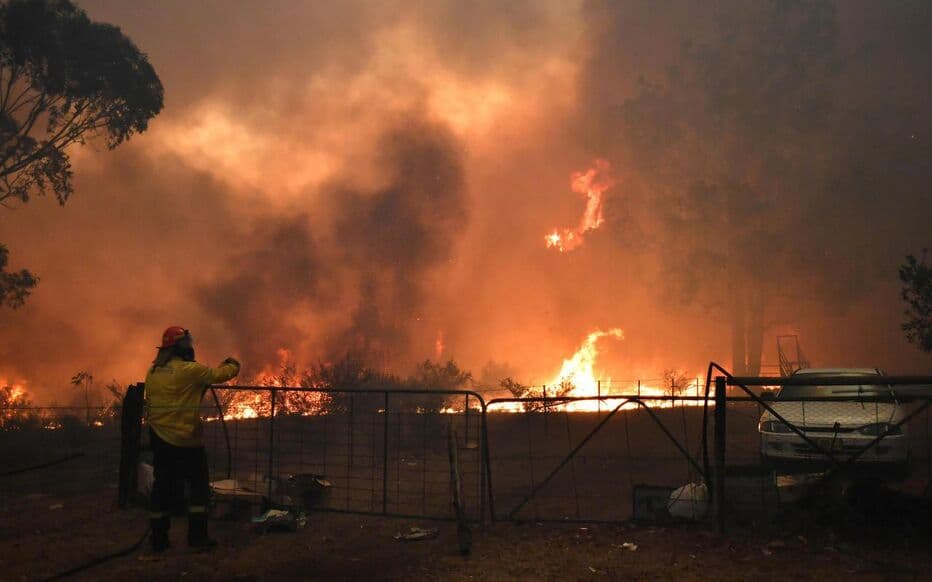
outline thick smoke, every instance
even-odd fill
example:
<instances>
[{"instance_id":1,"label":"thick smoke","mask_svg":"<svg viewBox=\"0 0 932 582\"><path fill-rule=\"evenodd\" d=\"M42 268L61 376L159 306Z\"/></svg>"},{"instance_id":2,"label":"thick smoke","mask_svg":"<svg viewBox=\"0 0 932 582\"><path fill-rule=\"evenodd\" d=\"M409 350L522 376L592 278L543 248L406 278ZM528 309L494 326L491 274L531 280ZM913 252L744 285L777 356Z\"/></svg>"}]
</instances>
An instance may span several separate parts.
<instances>
[{"instance_id":1,"label":"thick smoke","mask_svg":"<svg viewBox=\"0 0 932 582\"><path fill-rule=\"evenodd\" d=\"M197 298L206 313L221 320L234 339L234 349L254 368L277 360L279 350L300 351L296 357L336 358L351 353L383 363L405 361L409 356L411 328L423 313L430 271L452 256L458 232L465 226L466 206L461 153L454 137L440 125L412 118L401 127L388 129L376 147L375 174L385 184L370 191L341 187L340 182L355 183L354 176L336 177L317 198L332 222L328 231L313 235L311 217L303 215L265 220L248 235L235 242L240 251L225 262L218 277L203 284ZM327 318L337 312L345 312L345 318Z\"/></svg>"},{"instance_id":2,"label":"thick smoke","mask_svg":"<svg viewBox=\"0 0 932 582\"><path fill-rule=\"evenodd\" d=\"M769 0L525 2L184 2L85 2L91 18L115 23L146 51L165 84L166 107L147 132L112 153L92 145L74 150L75 194L64 209L41 198L17 209L0 209L0 240L10 248L11 268L30 268L42 278L37 291L21 311L0 310L0 379L21 380L41 399L68 400L70 375L85 368L101 380L138 381L165 325L187 325L198 340L198 356L210 363L230 354L243 358L249 373L275 368L282 348L301 366L355 352L376 365L407 373L415 360L450 356L488 382L505 373L524 383L549 381L580 341L596 329L623 328L626 340L606 347L597 370L616 379L657 376L665 368L699 371L709 359L730 360L729 277L738 272L765 300L763 361L775 362L773 335L792 331L818 365L877 365L895 371L922 371L929 363L902 338L895 268L905 255L929 246L930 184L930 3L828 2L832 53L820 82L788 85L760 102L764 132L743 134L748 147L733 147L720 127L679 141L675 134L705 106L687 93L663 92L691 71L684 56L724 45L723 25L752 31ZM568 178L600 157L609 160L619 183L604 194L605 223L570 254L548 252L543 235L578 219L585 203L571 192ZM767 116L798 120L790 99L827 106L818 124L782 129ZM749 171L726 181L716 170L729 164ZM756 50L784 46L738 36ZM658 149L652 139L677 145Z\"/></svg>"},{"instance_id":3,"label":"thick smoke","mask_svg":"<svg viewBox=\"0 0 932 582\"><path fill-rule=\"evenodd\" d=\"M295 322L295 314L303 309L316 309L323 301L322 292L325 269L316 253L316 247L306 216L299 215L258 225L254 232L240 240L237 246L241 251L225 262L217 278L203 285L197 295L198 302L209 316L215 317L225 324L225 331L232 337L235 350L247 362L253 366L258 362L275 362L278 348L295 346L301 343L302 330Z\"/></svg>"},{"instance_id":4,"label":"thick smoke","mask_svg":"<svg viewBox=\"0 0 932 582\"><path fill-rule=\"evenodd\" d=\"M628 193L637 202L639 229L653 234L639 250L648 252L663 269L656 287L671 306L693 307L711 319L732 324L733 352L748 350L750 360L759 360L760 338L799 330L823 361L872 361L864 346L881 335L888 344L899 344L894 270L903 257L927 244L932 200L925 192L932 169L928 137L932 132L932 115L918 103L929 98L929 35L918 32L928 25L931 11L916 4L836 3L818 0L795 3L723 1L694 14L689 28L672 27L679 46L664 37L666 68L616 57L641 21L632 15L674 24L691 12L685 4L645 15L646 3L593 2L586 8L595 43L582 78L585 88L580 126L588 129L589 141L637 176ZM885 324L863 315L865 309L886 314ZM833 318L836 328L826 333L825 318ZM632 66L641 80L630 84Z\"/></svg>"},{"instance_id":5,"label":"thick smoke","mask_svg":"<svg viewBox=\"0 0 932 582\"><path fill-rule=\"evenodd\" d=\"M373 192L336 190L337 206L333 243L339 250L339 263L357 273L359 298L346 339L332 346L366 353L377 352L392 360L408 356L411 329L424 313L430 270L441 265L453 256L456 238L466 225L467 207L461 152L452 135L441 127L416 120L399 129L390 131L383 139L380 150L387 183Z\"/></svg>"}]
</instances>

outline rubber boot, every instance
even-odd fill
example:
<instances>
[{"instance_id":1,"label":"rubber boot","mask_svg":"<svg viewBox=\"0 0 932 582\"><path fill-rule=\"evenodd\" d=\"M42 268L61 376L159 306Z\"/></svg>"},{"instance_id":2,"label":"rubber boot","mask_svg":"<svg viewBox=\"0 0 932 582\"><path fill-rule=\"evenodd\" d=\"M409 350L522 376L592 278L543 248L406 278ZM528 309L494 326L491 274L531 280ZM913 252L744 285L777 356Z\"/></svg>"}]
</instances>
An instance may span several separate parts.
<instances>
[{"instance_id":1,"label":"rubber boot","mask_svg":"<svg viewBox=\"0 0 932 582\"><path fill-rule=\"evenodd\" d=\"M153 553L162 553L169 549L170 546L168 534L170 526L170 517L166 516L150 519L151 539L151 545Z\"/></svg>"},{"instance_id":2,"label":"rubber boot","mask_svg":"<svg viewBox=\"0 0 932 582\"><path fill-rule=\"evenodd\" d=\"M193 512L188 515L189 520L188 529L188 543L189 547L204 551L208 551L217 545L216 541L208 537L208 514L205 512Z\"/></svg>"}]
</instances>

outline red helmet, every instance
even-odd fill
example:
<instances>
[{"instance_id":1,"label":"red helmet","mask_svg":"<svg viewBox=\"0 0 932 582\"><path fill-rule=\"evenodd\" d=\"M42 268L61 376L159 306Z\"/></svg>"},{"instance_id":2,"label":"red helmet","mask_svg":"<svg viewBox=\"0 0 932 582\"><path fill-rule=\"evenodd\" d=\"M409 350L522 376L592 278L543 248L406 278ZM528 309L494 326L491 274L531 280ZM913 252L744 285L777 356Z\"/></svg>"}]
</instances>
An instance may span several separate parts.
<instances>
[{"instance_id":1,"label":"red helmet","mask_svg":"<svg viewBox=\"0 0 932 582\"><path fill-rule=\"evenodd\" d=\"M174 346L183 338L189 335L188 329L178 326L170 326L163 332L162 341L160 348L166 348Z\"/></svg>"}]
</instances>

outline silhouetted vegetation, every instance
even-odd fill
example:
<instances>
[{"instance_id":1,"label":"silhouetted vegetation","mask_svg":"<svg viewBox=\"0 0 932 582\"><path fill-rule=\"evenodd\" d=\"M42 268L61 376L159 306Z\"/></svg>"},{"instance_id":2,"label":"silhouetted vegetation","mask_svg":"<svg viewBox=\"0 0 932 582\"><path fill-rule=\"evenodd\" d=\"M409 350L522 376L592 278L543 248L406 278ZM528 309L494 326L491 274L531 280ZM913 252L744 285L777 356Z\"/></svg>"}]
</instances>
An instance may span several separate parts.
<instances>
[{"instance_id":1,"label":"silhouetted vegetation","mask_svg":"<svg viewBox=\"0 0 932 582\"><path fill-rule=\"evenodd\" d=\"M31 195L51 192L62 205L73 192L72 170L67 148L99 134L111 150L134 134L145 131L149 122L163 107L163 91L161 83L146 56L116 26L90 21L85 12L67 0L10 0L0 5L0 204L12 201L27 202ZM0 246L0 305L19 307L39 280L29 272L6 273L7 248Z\"/></svg>"},{"instance_id":2,"label":"silhouetted vegetation","mask_svg":"<svg viewBox=\"0 0 932 582\"><path fill-rule=\"evenodd\" d=\"M927 352L932 351L932 268L926 265L924 252L922 259L918 261L913 255L907 256L905 264L900 267L899 272L900 279L903 284L902 297L908 306L905 312L907 320L902 326L910 342L915 344L922 350Z\"/></svg>"}]
</instances>

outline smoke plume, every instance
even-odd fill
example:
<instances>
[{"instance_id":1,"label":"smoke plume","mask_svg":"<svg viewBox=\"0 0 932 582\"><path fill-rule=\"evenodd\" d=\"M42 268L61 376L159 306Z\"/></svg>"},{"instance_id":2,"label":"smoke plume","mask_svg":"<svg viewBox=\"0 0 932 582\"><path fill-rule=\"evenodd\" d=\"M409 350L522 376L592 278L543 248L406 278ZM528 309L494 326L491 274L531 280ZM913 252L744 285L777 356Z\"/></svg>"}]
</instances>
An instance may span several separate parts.
<instances>
[{"instance_id":1,"label":"smoke plume","mask_svg":"<svg viewBox=\"0 0 932 582\"><path fill-rule=\"evenodd\" d=\"M737 350L775 364L775 335L794 333L817 365L878 366L902 373L928 371L929 362L903 339L896 271L905 256L932 245L929 235L932 124L929 2L825 2L589 0L582 2L219 2L79 2L93 19L114 23L148 54L165 87L165 109L146 132L112 152L94 141L73 151L75 193L64 209L46 198L0 212L0 240L9 248L11 269L28 268L42 279L23 309L0 311L0 380L23 383L39 401L67 401L74 395L68 381L78 369L125 383L142 378L164 327L182 324L193 331L202 361L238 356L251 374L275 368L284 349L300 367L354 353L380 368L407 374L417 360L449 357L490 383L499 372L527 384L550 381L588 333L621 328L626 339L600 353L594 373L617 379L658 377L667 368L697 372L711 359L729 362ZM572 177L599 159L610 165L614 184L599 198L598 224L571 253L547 250L543 235L578 224L588 200L573 191ZM810 47L794 65L758 83L742 71L737 55L786 60L779 47ZM772 7L810 8L816 36L800 46L790 21L773 20ZM737 328L761 331L735 342Z\"/></svg>"}]
</instances>

